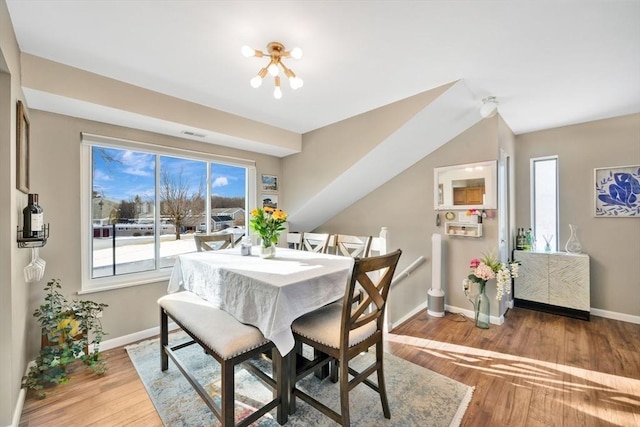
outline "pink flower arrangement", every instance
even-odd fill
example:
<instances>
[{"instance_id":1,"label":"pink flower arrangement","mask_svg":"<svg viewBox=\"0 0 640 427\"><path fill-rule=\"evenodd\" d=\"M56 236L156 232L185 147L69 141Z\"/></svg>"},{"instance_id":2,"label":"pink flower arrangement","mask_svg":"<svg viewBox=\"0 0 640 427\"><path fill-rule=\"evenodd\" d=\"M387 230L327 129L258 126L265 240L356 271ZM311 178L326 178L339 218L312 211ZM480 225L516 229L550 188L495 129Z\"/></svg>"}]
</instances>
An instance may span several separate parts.
<instances>
[{"instance_id":1,"label":"pink flower arrangement","mask_svg":"<svg viewBox=\"0 0 640 427\"><path fill-rule=\"evenodd\" d=\"M519 264L514 262L507 265L498 260L492 252L479 259L471 259L469 267L471 271L467 278L463 280L463 287L466 293L469 289L471 282L478 283L482 292L488 280L496 278L497 284L497 290L496 299L500 300L506 294L510 294L510 279L518 277L518 270Z\"/></svg>"}]
</instances>

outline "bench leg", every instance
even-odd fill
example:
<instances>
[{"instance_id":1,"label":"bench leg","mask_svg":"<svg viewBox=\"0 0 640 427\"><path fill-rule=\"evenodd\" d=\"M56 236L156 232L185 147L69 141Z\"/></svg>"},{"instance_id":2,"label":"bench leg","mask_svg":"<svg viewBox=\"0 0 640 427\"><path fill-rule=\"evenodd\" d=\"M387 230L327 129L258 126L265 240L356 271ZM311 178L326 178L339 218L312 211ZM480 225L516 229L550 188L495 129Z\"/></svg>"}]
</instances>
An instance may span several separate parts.
<instances>
[{"instance_id":1,"label":"bench leg","mask_svg":"<svg viewBox=\"0 0 640 427\"><path fill-rule=\"evenodd\" d=\"M168 356L165 351L165 348L168 344L168 317L166 313L162 307L160 309L160 315L161 319L160 324L160 345L161 367L162 372L168 370Z\"/></svg>"},{"instance_id":2,"label":"bench leg","mask_svg":"<svg viewBox=\"0 0 640 427\"><path fill-rule=\"evenodd\" d=\"M226 361L221 361L221 423L223 427L235 425L235 415L234 410L235 402L234 365Z\"/></svg>"}]
</instances>

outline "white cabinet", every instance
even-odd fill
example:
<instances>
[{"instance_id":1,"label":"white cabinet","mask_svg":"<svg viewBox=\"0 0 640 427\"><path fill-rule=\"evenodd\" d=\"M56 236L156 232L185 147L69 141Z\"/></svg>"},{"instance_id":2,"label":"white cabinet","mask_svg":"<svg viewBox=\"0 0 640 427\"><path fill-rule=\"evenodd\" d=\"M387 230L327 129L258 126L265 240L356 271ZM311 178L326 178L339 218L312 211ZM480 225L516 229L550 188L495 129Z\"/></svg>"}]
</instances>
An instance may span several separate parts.
<instances>
[{"instance_id":1,"label":"white cabinet","mask_svg":"<svg viewBox=\"0 0 640 427\"><path fill-rule=\"evenodd\" d=\"M590 301L589 256L585 254L571 254L559 252L548 253L544 252L514 251L514 259L520 262L519 277L515 279L514 290L514 301L516 306L541 310L585 319L589 319Z\"/></svg>"}]
</instances>

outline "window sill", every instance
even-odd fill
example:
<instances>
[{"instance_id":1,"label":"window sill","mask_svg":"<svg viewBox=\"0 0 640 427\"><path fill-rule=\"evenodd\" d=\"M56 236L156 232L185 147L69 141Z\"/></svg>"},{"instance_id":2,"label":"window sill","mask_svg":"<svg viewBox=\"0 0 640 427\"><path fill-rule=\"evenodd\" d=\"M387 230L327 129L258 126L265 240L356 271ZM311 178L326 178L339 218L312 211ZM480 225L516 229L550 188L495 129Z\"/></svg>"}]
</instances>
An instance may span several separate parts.
<instances>
[{"instance_id":1,"label":"window sill","mask_svg":"<svg viewBox=\"0 0 640 427\"><path fill-rule=\"evenodd\" d=\"M150 277L135 279L122 284L122 281L99 284L97 283L89 285L83 284L82 288L77 293L78 295L89 294L120 289L161 282L170 280L171 270Z\"/></svg>"}]
</instances>

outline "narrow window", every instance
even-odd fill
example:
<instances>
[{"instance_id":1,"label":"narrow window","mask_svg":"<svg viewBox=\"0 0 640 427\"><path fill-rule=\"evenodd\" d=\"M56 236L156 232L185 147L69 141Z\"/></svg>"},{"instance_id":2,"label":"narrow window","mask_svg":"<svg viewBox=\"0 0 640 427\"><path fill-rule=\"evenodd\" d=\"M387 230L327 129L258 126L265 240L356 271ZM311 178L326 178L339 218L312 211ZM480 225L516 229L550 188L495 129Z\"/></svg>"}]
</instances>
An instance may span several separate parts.
<instances>
[{"instance_id":1,"label":"narrow window","mask_svg":"<svg viewBox=\"0 0 640 427\"><path fill-rule=\"evenodd\" d=\"M557 156L531 159L531 200L532 218L531 223L535 238L535 251L541 251L549 250L554 251L558 251L558 172L557 167L558 161Z\"/></svg>"}]
</instances>

